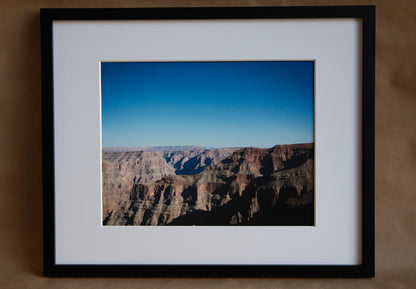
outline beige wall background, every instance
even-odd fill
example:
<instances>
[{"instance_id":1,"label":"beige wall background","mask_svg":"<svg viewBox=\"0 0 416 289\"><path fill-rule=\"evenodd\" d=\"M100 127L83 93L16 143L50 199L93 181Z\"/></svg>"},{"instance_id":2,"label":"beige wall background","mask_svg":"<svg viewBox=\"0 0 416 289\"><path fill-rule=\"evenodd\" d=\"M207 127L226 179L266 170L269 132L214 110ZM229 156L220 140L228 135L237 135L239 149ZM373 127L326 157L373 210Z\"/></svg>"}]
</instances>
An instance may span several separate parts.
<instances>
[{"instance_id":1,"label":"beige wall background","mask_svg":"<svg viewBox=\"0 0 416 289\"><path fill-rule=\"evenodd\" d=\"M58 1L50 0L0 0L0 288L217 288L416 288L416 92L416 1L397 0L363 1L268 1L264 0L228 1L141 1L93 0L89 1L73 0ZM375 148L376 162L375 179L376 201L376 277L372 279L229 279L210 278L198 279L146 278L129 279L121 278L46 278L42 276L42 246L41 93L40 25L39 8L104 7L173 7L230 6L359 5L377 4L376 69L376 140Z\"/></svg>"}]
</instances>

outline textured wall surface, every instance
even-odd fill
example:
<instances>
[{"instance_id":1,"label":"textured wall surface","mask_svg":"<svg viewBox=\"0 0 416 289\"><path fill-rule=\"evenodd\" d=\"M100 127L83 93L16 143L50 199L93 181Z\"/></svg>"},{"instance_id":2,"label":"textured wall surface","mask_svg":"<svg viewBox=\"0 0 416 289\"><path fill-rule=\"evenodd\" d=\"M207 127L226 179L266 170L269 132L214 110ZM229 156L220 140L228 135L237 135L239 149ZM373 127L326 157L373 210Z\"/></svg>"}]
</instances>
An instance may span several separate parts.
<instances>
[{"instance_id":1,"label":"textured wall surface","mask_svg":"<svg viewBox=\"0 0 416 289\"><path fill-rule=\"evenodd\" d=\"M0 288L217 288L416 288L416 193L416 94L416 56L414 52L416 45L416 2L404 0L356 1L249 1L141 1L93 0L89 1L75 0L56 1L48 0L0 0L0 189ZM376 143L375 147L376 161L376 277L372 279L212 279L164 279L82 278L46 278L42 276L42 236L41 129L40 40L39 7L110 7L233 6L306 5L368 4L377 4L376 99Z\"/></svg>"}]
</instances>

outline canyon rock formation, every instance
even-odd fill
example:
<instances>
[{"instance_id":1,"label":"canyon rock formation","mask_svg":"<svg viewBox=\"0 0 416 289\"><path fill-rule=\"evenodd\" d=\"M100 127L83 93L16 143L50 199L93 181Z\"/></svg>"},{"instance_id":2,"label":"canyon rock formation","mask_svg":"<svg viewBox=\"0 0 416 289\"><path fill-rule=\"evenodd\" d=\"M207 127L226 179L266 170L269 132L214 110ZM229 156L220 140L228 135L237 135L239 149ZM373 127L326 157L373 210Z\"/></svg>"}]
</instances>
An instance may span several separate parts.
<instances>
[{"instance_id":1,"label":"canyon rock formation","mask_svg":"<svg viewBox=\"0 0 416 289\"><path fill-rule=\"evenodd\" d=\"M120 201L128 200L130 192L134 184L160 180L165 176L176 175L193 174L202 171L205 167L216 163L232 154L238 148L227 148L206 150L201 147L190 146L184 147L157 147L153 150L145 151L131 151L131 148L118 148L103 149L102 165L103 199L103 216L104 218L119 205Z\"/></svg>"},{"instance_id":2,"label":"canyon rock formation","mask_svg":"<svg viewBox=\"0 0 416 289\"><path fill-rule=\"evenodd\" d=\"M238 148L179 150L108 152L103 152L103 225L314 225L314 144L296 144L294 145L279 145L269 149L249 148Z\"/></svg>"}]
</instances>

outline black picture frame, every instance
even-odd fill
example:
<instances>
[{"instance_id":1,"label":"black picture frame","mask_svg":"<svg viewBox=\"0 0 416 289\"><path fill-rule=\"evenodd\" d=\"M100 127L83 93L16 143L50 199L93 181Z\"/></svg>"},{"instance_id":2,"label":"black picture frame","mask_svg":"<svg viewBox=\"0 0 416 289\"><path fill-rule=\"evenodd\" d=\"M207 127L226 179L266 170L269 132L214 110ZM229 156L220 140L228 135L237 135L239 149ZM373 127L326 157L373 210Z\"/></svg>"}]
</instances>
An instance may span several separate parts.
<instances>
[{"instance_id":1,"label":"black picture frame","mask_svg":"<svg viewBox=\"0 0 416 289\"><path fill-rule=\"evenodd\" d=\"M44 271L45 276L81 276L156 277L330 277L374 277L374 146L375 70L375 6L315 6L313 7L248 7L206 8L131 8L109 9L41 9L42 88L43 169ZM55 264L55 169L54 119L53 38L53 22L60 20L86 20L90 21L101 20L166 20L179 19L183 20L208 19L304 19L308 18L353 18L362 20L362 138L362 195L361 230L362 265L256 265L251 264L231 265L124 265L108 264L104 265L74 264L69 265Z\"/></svg>"}]
</instances>

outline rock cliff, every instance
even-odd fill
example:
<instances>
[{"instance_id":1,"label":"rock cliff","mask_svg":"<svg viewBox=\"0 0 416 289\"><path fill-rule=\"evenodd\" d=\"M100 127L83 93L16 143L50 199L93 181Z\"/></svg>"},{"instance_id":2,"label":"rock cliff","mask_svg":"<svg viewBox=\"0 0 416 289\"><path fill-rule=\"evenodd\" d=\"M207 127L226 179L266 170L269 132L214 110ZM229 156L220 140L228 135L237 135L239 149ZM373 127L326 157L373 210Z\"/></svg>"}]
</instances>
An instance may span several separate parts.
<instances>
[{"instance_id":1,"label":"rock cliff","mask_svg":"<svg viewBox=\"0 0 416 289\"><path fill-rule=\"evenodd\" d=\"M185 148L197 148L195 147L169 147L172 149L179 148L178 150L170 151L112 151L104 150L102 158L103 208L103 216L104 218L119 205L120 201L128 200L130 192L134 184L160 180L165 176L194 174L201 171L209 165L214 164L232 154L237 148L212 149L210 150L201 149L186 151L182 150ZM163 147L157 147L158 150Z\"/></svg>"},{"instance_id":2,"label":"rock cliff","mask_svg":"<svg viewBox=\"0 0 416 289\"><path fill-rule=\"evenodd\" d=\"M189 152L165 152L153 160L147 166L148 170L141 171L136 169L129 176L135 176L129 184L121 187L125 190L123 194L116 194L111 206L107 205L103 217L104 225L269 225L314 225L314 153L313 144L297 144L295 145L281 145L268 149L251 148L210 150ZM146 166L143 159L136 158L141 167ZM146 176L138 179L138 172ZM147 172L152 172L155 176L150 178ZM105 169L103 160L103 174Z\"/></svg>"}]
</instances>

